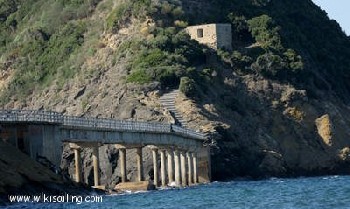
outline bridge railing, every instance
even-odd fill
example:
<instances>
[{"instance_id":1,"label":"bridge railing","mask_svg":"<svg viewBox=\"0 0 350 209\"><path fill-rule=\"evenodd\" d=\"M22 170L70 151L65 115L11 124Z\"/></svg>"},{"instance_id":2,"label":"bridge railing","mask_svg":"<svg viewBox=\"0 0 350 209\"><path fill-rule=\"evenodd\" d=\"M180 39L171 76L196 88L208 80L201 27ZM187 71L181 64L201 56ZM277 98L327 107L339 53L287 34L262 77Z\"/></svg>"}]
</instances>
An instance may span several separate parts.
<instances>
[{"instance_id":1,"label":"bridge railing","mask_svg":"<svg viewBox=\"0 0 350 209\"><path fill-rule=\"evenodd\" d=\"M82 127L91 128L104 129L115 130L137 132L135 131L154 132L165 133L171 131L171 129L170 125L166 124L157 123L149 122L145 122L127 121L110 119L96 118L84 118L72 116L64 116L64 120L63 125L67 126L76 127Z\"/></svg>"},{"instance_id":2,"label":"bridge railing","mask_svg":"<svg viewBox=\"0 0 350 209\"><path fill-rule=\"evenodd\" d=\"M29 110L0 110L0 122L10 122L8 123L15 122L22 122L43 123L48 123L59 124L63 123L63 119L62 114L56 112L50 111Z\"/></svg>"},{"instance_id":3,"label":"bridge railing","mask_svg":"<svg viewBox=\"0 0 350 209\"><path fill-rule=\"evenodd\" d=\"M204 140L206 138L205 134L198 132L188 129L184 128L174 125L170 126L172 127L173 132L181 134L186 136L186 135L191 137Z\"/></svg>"},{"instance_id":4,"label":"bridge railing","mask_svg":"<svg viewBox=\"0 0 350 209\"><path fill-rule=\"evenodd\" d=\"M111 119L99 118L88 118L72 116L64 116L59 113L51 111L27 110L0 110L0 122L13 123L23 122L38 123L63 124L61 125L79 128L83 128L100 129L115 131L145 132L168 133L172 132L196 139L205 139L205 135L201 133L174 125L152 122L148 122L128 121Z\"/></svg>"}]
</instances>

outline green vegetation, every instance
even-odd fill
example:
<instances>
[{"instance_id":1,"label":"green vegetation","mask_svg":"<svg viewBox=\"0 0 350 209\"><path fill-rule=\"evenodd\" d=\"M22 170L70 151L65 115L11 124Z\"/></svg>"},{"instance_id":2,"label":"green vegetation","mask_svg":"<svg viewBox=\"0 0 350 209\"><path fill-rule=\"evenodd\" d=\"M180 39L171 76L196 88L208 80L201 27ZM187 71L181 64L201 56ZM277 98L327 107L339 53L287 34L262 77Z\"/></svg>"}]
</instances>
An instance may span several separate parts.
<instances>
[{"instance_id":1,"label":"green vegetation","mask_svg":"<svg viewBox=\"0 0 350 209\"><path fill-rule=\"evenodd\" d=\"M151 0L132 0L121 3L115 8L113 10L109 15L106 20L107 28L108 30L113 32L116 33L121 25L125 24L128 21L132 18L136 18L138 19L145 20L147 16L151 15L152 13L156 12L156 9L152 3Z\"/></svg>"},{"instance_id":2,"label":"green vegetation","mask_svg":"<svg viewBox=\"0 0 350 209\"><path fill-rule=\"evenodd\" d=\"M325 88L335 90L341 98L348 101L349 97L343 96L348 94L350 90L350 83L347 81L350 76L350 46L349 37L344 33L336 22L328 19L327 14L309 0L281 1L251 0L244 1L238 0L227 1L227 0L208 1L208 4L212 7L201 8L189 15L190 24L196 24L204 22L225 22L230 21L234 27L233 28L234 49L240 52L243 57L247 56L254 61L255 65L264 64L263 60L273 55L271 65L278 59L287 63L283 64L283 69L278 66L273 67L273 71L262 66L256 68L261 73L266 72L271 78L292 83L301 86L306 89L311 89L316 86L321 89ZM268 51L261 53L257 56L255 49L247 50L241 49L248 46L251 36ZM238 68L246 62L239 63L233 63L234 68ZM252 63L247 63L245 67L250 68ZM257 72L243 69L247 73L251 72L255 73ZM273 77L274 71L279 72ZM326 79L320 79L320 75ZM247 29L249 25L250 33ZM293 56L288 56L293 52ZM262 56L259 60L258 56Z\"/></svg>"},{"instance_id":3,"label":"green vegetation","mask_svg":"<svg viewBox=\"0 0 350 209\"><path fill-rule=\"evenodd\" d=\"M119 29L134 23L138 19L140 34L134 34L120 45L113 55L116 63L122 59L128 61L126 82L145 84L157 81L164 87L178 86L182 82L193 81L197 87L203 87L214 79L211 74L221 68L230 67L240 74L258 74L267 78L303 86L305 89L315 86L322 88L328 86L342 95L350 90L348 79L350 75L350 40L340 29L336 22L328 20L326 14L309 1L297 0L291 2L259 0L211 0L199 5L204 8L188 9L189 2L171 1L135 0L115 2L108 0L0 0L0 70L15 69L15 76L0 99L5 103L13 95L19 99L23 99L33 91L42 89L54 82L63 85L67 80L78 72L87 57L94 56L97 50L105 47L99 40L105 33L117 33ZM219 59L217 63L206 63L205 56L212 52L189 38L183 30L185 26L214 22L231 22L233 31L233 51L218 50ZM104 23L90 17L95 11L106 16ZM181 81L186 76L189 80ZM217 69L208 71L202 69ZM320 75L326 79L320 80Z\"/></svg>"},{"instance_id":4,"label":"green vegetation","mask_svg":"<svg viewBox=\"0 0 350 209\"><path fill-rule=\"evenodd\" d=\"M130 74L126 81L138 83L148 83L152 81L158 81L164 86L175 86L179 85L181 76L188 75L190 67L202 62L205 58L202 49L198 43L190 39L187 34L174 28L165 28L167 29L157 28L154 38L140 44L138 49L133 51L134 53L130 67Z\"/></svg>"},{"instance_id":5,"label":"green vegetation","mask_svg":"<svg viewBox=\"0 0 350 209\"><path fill-rule=\"evenodd\" d=\"M182 8L174 4L165 1L158 5L150 4L146 0L137 8L142 8L146 6L154 9L148 9L146 14L151 14L156 18L155 21L161 26L156 26L146 32L153 38L147 38L135 39L125 43L120 47L118 53L120 58L131 53L129 69L130 73L126 80L129 82L143 84L155 81L160 82L163 87L168 86L178 86L182 76L189 76L190 68L204 62L205 57L201 46L196 41L190 40L190 37L181 29L188 24L183 20L177 19L183 16ZM120 20L127 17L122 16L115 18ZM124 12L118 12L117 14L127 14ZM135 11L129 11L132 15ZM121 23L117 23L114 28ZM136 4L132 2L128 4Z\"/></svg>"},{"instance_id":6,"label":"green vegetation","mask_svg":"<svg viewBox=\"0 0 350 209\"><path fill-rule=\"evenodd\" d=\"M79 21L75 22L70 22L61 29L58 33L51 36L49 40L45 40L47 35L41 30L37 29L29 32L29 40L21 46L21 49L18 56L23 58L18 64L18 70L12 84L9 87L9 95L18 92L20 96L24 96L28 94L35 85L48 85L55 77L58 73L59 69L61 70L60 75L66 75L65 77L61 77L62 80L72 75L73 72L69 72L71 69L58 68L64 63L75 50L81 46L84 41L84 37L83 35L86 30L86 25L82 22Z\"/></svg>"},{"instance_id":7,"label":"green vegetation","mask_svg":"<svg viewBox=\"0 0 350 209\"><path fill-rule=\"evenodd\" d=\"M92 44L94 36L90 33L86 34L88 30L86 18L92 13L97 5L102 0L91 0L87 1L79 0L50 1L36 0L21 1L19 0L0 0L0 49L1 59L5 60L9 63L11 68L16 69L14 76L6 91L1 96L1 100L4 104L11 97L15 97L18 99L24 99L30 93L34 91L50 85L55 81L62 85L66 79L72 77L79 66L81 60L77 59L71 59L71 56L77 56L78 53L83 54L77 50L88 40ZM0 69L7 69L8 64L0 63ZM86 56L94 52L94 48L88 48L91 50L86 50Z\"/></svg>"},{"instance_id":8,"label":"green vegetation","mask_svg":"<svg viewBox=\"0 0 350 209\"><path fill-rule=\"evenodd\" d=\"M192 96L196 95L196 84L194 80L188 77L182 77L180 81L179 90L187 96L191 97Z\"/></svg>"},{"instance_id":9,"label":"green vegetation","mask_svg":"<svg viewBox=\"0 0 350 209\"><path fill-rule=\"evenodd\" d=\"M247 21L248 22L249 30L250 30L252 35L255 39L260 45L260 46L266 50L270 50L268 49L279 51L283 49L278 31L279 31L279 27L275 26L275 22L272 19L272 18L267 15L260 15L262 16L255 17Z\"/></svg>"}]
</instances>

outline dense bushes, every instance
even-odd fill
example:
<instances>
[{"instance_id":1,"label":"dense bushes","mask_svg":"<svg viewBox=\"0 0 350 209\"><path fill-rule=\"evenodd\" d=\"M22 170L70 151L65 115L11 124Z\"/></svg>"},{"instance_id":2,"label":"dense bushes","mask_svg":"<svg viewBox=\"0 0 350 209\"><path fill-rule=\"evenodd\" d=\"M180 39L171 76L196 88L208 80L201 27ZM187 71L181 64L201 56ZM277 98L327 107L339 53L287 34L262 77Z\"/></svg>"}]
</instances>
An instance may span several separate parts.
<instances>
[{"instance_id":1,"label":"dense bushes","mask_svg":"<svg viewBox=\"0 0 350 209\"><path fill-rule=\"evenodd\" d=\"M190 9L191 3L183 0L184 10L179 1L132 0L115 2L111 0L103 1L97 8L101 14L107 14L106 22L93 23L94 20L86 19L95 9L100 0L0 0L0 41L1 69L7 69L2 61L12 64L11 68L16 70L16 74L7 94L25 94L46 85L54 79L62 80L73 75L79 64L68 64L84 43L89 46L78 54L92 54L97 50L93 47L101 31L116 32L125 24L133 23L130 20L139 19L141 23L147 23L133 39L122 43L116 52L115 61L122 57L127 57L129 61L127 81L138 83L161 82L163 86L179 85L181 77L188 77L199 84L199 80L203 78L197 70L211 67L205 65L203 47L191 39L181 30L188 25L219 22L231 22L233 27L234 52L217 52L224 62L239 72L259 74L271 78L289 82L296 78L303 83L318 79L309 79L312 75L323 76L332 85L332 89L342 92L346 87L350 92L350 86L347 80L350 74L349 65L350 48L349 39L341 30L335 21L329 21L325 13L308 1L300 0L290 1L242 0L211 0L202 4L210 7L198 8L198 12ZM95 39L90 38L86 30L95 29ZM92 23L102 25L97 27ZM91 24L86 27L85 22Z\"/></svg>"},{"instance_id":2,"label":"dense bushes","mask_svg":"<svg viewBox=\"0 0 350 209\"><path fill-rule=\"evenodd\" d=\"M252 35L255 39L260 45L263 48L267 50L271 49L274 50L279 51L283 49L280 37L278 33L279 29L280 28L275 25L275 23L272 19L272 18L267 15L260 15L262 16L255 17L247 21L248 22L249 30L250 30Z\"/></svg>"},{"instance_id":3,"label":"dense bushes","mask_svg":"<svg viewBox=\"0 0 350 209\"><path fill-rule=\"evenodd\" d=\"M23 59L17 65L17 72L12 83L10 84L8 94L16 94L19 96L24 96L34 89L43 85L49 84L59 72L61 81L67 78L61 75L71 76L73 72L62 72L65 71L71 71L71 69L64 68L60 68L68 59L71 54L78 48L81 46L84 41L84 34L86 30L85 24L80 21L76 22L71 22L66 25L56 34L52 35L49 40L45 40L46 35L42 30L38 29L31 31L28 42L24 43L21 47L19 54Z\"/></svg>"},{"instance_id":4,"label":"dense bushes","mask_svg":"<svg viewBox=\"0 0 350 209\"><path fill-rule=\"evenodd\" d=\"M239 51L235 50L230 54L227 52L224 53L219 51L218 55L231 64L232 67L240 72L250 73L251 72L255 73L275 79L291 81L296 76L304 69L303 59L292 49L285 48L282 43L282 38L280 35L280 28L272 18L266 14L254 17L246 21L246 17L241 15L238 16L231 12L228 16L234 28L233 33L239 41L234 43L243 45L244 44L249 44L249 38L251 37L256 40L254 44L244 50ZM254 41L250 40L250 44Z\"/></svg>"},{"instance_id":5,"label":"dense bushes","mask_svg":"<svg viewBox=\"0 0 350 209\"><path fill-rule=\"evenodd\" d=\"M203 62L205 58L202 48L198 43L190 39L190 38L185 32L178 28L169 27L167 28L156 28L154 32L154 38L148 40L140 43L139 48L133 50L133 54L132 61L130 65L130 74L127 79L128 82L143 83L147 83L153 81L158 81L164 86L175 86L179 85L181 76L188 75L190 71L189 68Z\"/></svg>"},{"instance_id":6,"label":"dense bushes","mask_svg":"<svg viewBox=\"0 0 350 209\"><path fill-rule=\"evenodd\" d=\"M107 29L115 33L117 32L120 26L126 23L126 21L133 17L135 18L144 19L149 15L153 13L155 9L153 4L152 4L151 0L131 0L123 3L120 3L108 16L106 21Z\"/></svg>"},{"instance_id":7,"label":"dense bushes","mask_svg":"<svg viewBox=\"0 0 350 209\"><path fill-rule=\"evenodd\" d=\"M196 84L194 80L188 77L182 77L180 81L179 90L187 96L194 96L196 93Z\"/></svg>"},{"instance_id":8,"label":"dense bushes","mask_svg":"<svg viewBox=\"0 0 350 209\"><path fill-rule=\"evenodd\" d=\"M18 99L24 99L26 95L35 90L50 84L54 80L63 83L65 79L72 76L75 72L70 66L66 65L70 57L84 42L84 35L87 29L85 21L81 20L76 20L87 16L95 7L100 0L78 1L80 0L53 1L35 1L29 0L24 2L14 1L0 1L0 6L7 2L7 7L1 7L0 12L0 26L1 30L0 37L0 52L7 52L1 55L3 60L10 59L12 64L12 68L16 69L15 74L7 89L1 97L4 103L10 97L14 96ZM39 12L34 10L42 7L46 9Z\"/></svg>"}]
</instances>

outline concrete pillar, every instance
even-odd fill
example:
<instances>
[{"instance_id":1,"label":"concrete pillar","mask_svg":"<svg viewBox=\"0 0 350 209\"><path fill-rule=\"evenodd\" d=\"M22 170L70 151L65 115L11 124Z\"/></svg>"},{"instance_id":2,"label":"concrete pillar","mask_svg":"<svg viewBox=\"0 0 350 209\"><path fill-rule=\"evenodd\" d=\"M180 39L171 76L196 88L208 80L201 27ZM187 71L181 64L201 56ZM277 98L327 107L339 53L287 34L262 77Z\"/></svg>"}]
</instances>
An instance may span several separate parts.
<instances>
[{"instance_id":1,"label":"concrete pillar","mask_svg":"<svg viewBox=\"0 0 350 209\"><path fill-rule=\"evenodd\" d=\"M99 159L98 146L96 145L97 146L93 146L93 150L92 154L93 162L94 178L94 186L99 186Z\"/></svg>"},{"instance_id":2,"label":"concrete pillar","mask_svg":"<svg viewBox=\"0 0 350 209\"><path fill-rule=\"evenodd\" d=\"M77 183L81 183L82 178L81 165L81 155L80 150L79 148L75 148L74 150L75 162L75 180Z\"/></svg>"},{"instance_id":3,"label":"concrete pillar","mask_svg":"<svg viewBox=\"0 0 350 209\"><path fill-rule=\"evenodd\" d=\"M153 159L154 175L154 184L157 188L158 186L158 180L159 182L158 178L159 180L158 175L158 150L154 148L153 150L152 148Z\"/></svg>"},{"instance_id":4,"label":"concrete pillar","mask_svg":"<svg viewBox=\"0 0 350 209\"><path fill-rule=\"evenodd\" d=\"M119 150L120 166L121 178L122 182L126 182L127 178L126 177L126 149L124 148L120 148Z\"/></svg>"},{"instance_id":5,"label":"concrete pillar","mask_svg":"<svg viewBox=\"0 0 350 209\"><path fill-rule=\"evenodd\" d=\"M194 184L193 183L193 174L192 172L193 168L192 161L193 163L192 154L193 153L187 152L187 156L188 168L188 185Z\"/></svg>"},{"instance_id":6,"label":"concrete pillar","mask_svg":"<svg viewBox=\"0 0 350 209\"><path fill-rule=\"evenodd\" d=\"M173 160L174 152L172 150L168 150L167 153L167 157L168 165L167 169L168 173L168 182L170 183L174 182L174 169L173 171L174 163L174 158Z\"/></svg>"},{"instance_id":7,"label":"concrete pillar","mask_svg":"<svg viewBox=\"0 0 350 209\"><path fill-rule=\"evenodd\" d=\"M176 150L174 152L175 169L175 180L176 186L181 186L181 170L180 159L179 152L180 151Z\"/></svg>"},{"instance_id":8,"label":"concrete pillar","mask_svg":"<svg viewBox=\"0 0 350 209\"><path fill-rule=\"evenodd\" d=\"M143 164L142 153L142 149L140 146L139 149L138 147L136 151L137 165L137 175L138 173L137 180L139 181L143 181L144 177L143 172Z\"/></svg>"},{"instance_id":9,"label":"concrete pillar","mask_svg":"<svg viewBox=\"0 0 350 209\"><path fill-rule=\"evenodd\" d=\"M186 161L186 153L182 151L180 154L181 158L181 172L182 186L187 186L187 176Z\"/></svg>"},{"instance_id":10,"label":"concrete pillar","mask_svg":"<svg viewBox=\"0 0 350 209\"><path fill-rule=\"evenodd\" d=\"M193 182L194 184L198 183L198 179L197 168L197 155L196 153L192 153L193 163Z\"/></svg>"},{"instance_id":11,"label":"concrete pillar","mask_svg":"<svg viewBox=\"0 0 350 209\"><path fill-rule=\"evenodd\" d=\"M162 187L166 187L166 164L165 160L166 162L165 150L161 150L160 152L161 156L161 179Z\"/></svg>"}]
</instances>

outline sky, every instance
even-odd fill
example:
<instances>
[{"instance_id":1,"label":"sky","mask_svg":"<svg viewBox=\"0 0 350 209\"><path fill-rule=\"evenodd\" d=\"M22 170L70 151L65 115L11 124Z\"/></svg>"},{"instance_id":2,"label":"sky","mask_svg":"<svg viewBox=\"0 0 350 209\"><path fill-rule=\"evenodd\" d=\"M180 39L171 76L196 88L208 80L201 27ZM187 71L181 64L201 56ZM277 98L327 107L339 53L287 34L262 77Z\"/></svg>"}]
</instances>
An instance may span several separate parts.
<instances>
[{"instance_id":1,"label":"sky","mask_svg":"<svg viewBox=\"0 0 350 209\"><path fill-rule=\"evenodd\" d=\"M312 0L315 4L320 6L321 8L327 12L330 19L333 19L337 21L340 25L347 35L350 35L350 0Z\"/></svg>"}]
</instances>

